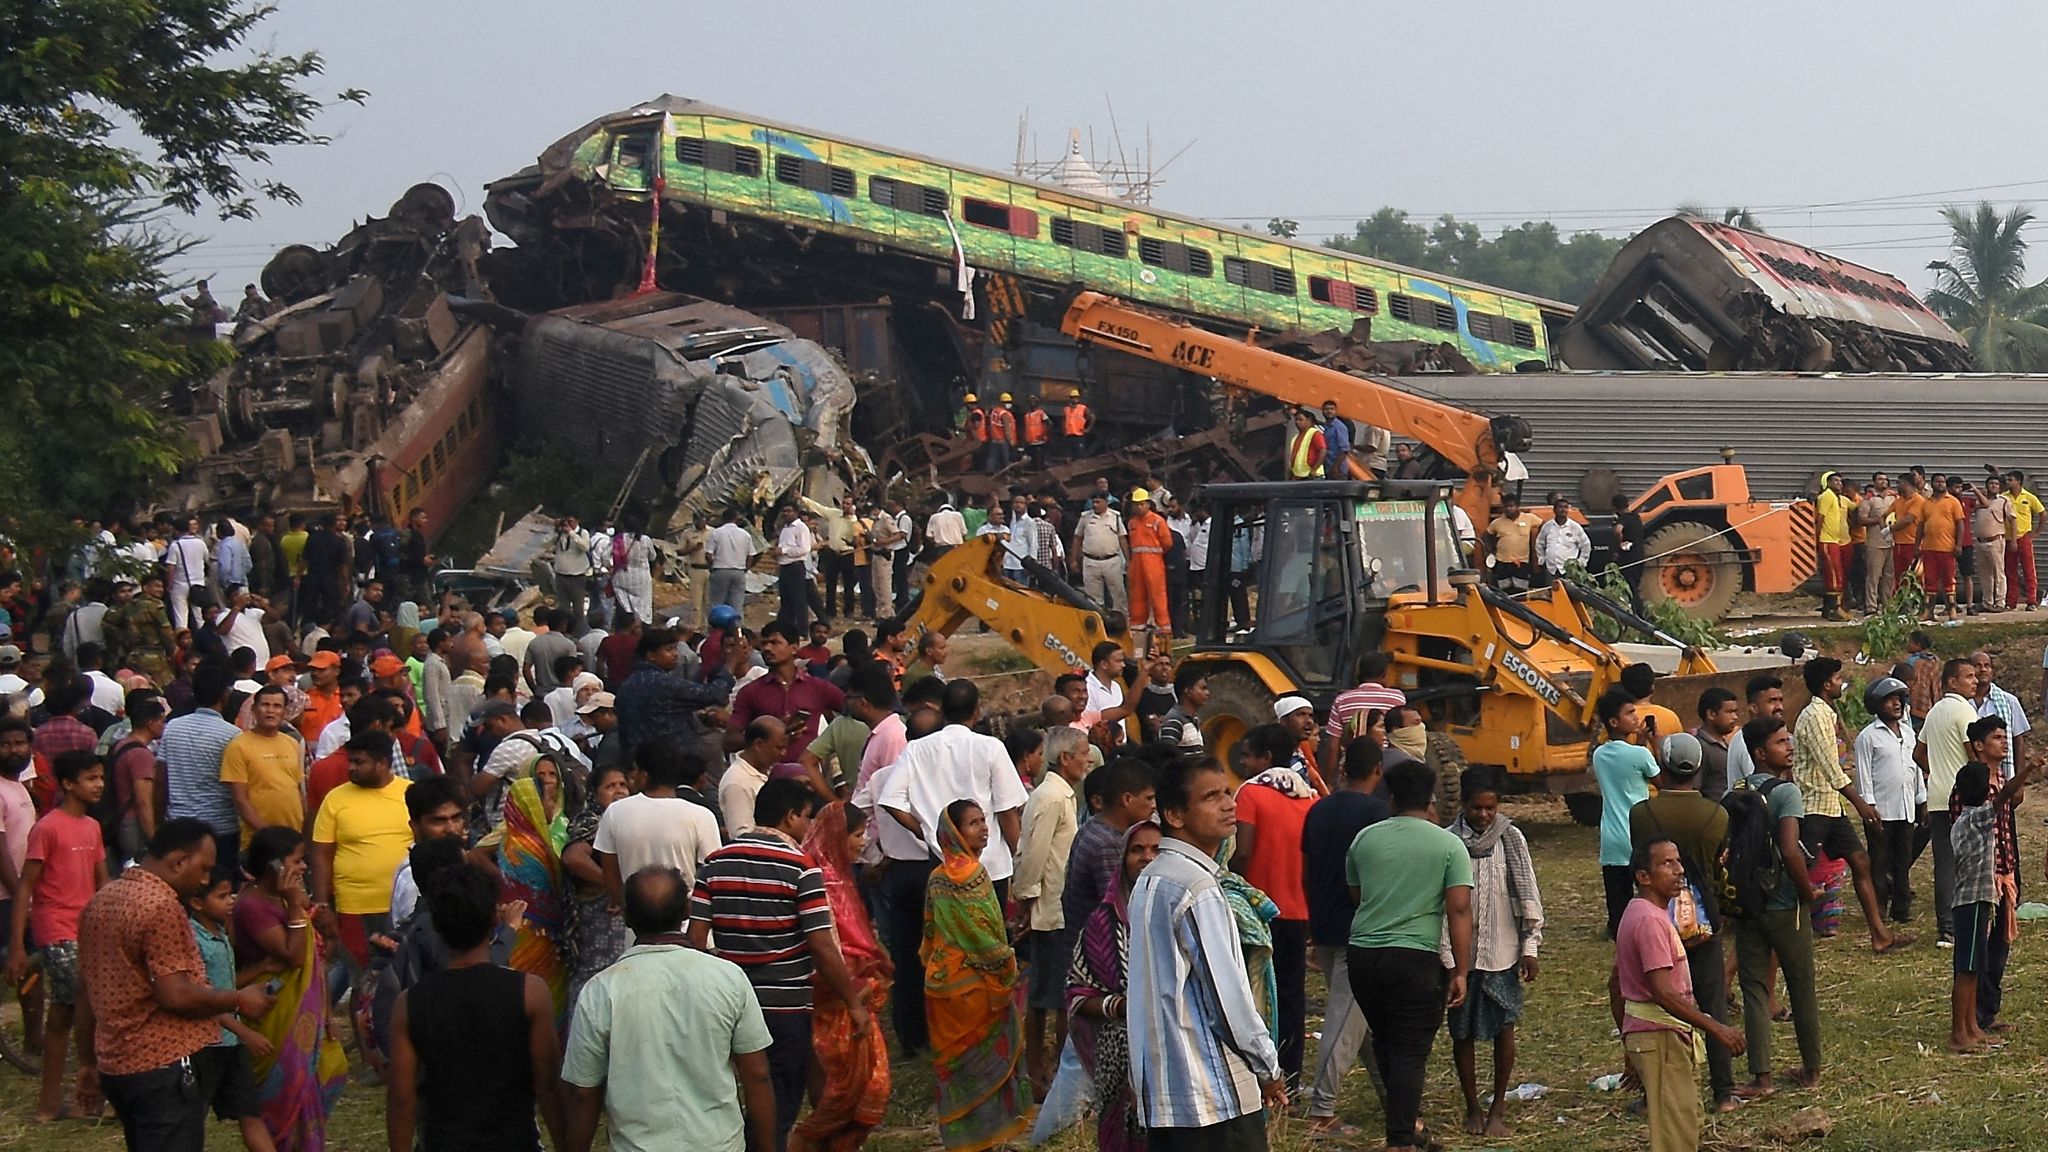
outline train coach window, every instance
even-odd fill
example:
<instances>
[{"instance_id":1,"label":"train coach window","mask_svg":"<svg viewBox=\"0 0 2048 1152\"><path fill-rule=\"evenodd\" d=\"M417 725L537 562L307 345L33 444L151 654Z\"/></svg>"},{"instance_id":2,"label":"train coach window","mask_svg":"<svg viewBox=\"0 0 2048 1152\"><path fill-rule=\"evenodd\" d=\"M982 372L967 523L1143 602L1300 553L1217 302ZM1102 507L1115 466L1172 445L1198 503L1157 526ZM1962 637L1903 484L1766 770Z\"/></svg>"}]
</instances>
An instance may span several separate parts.
<instances>
[{"instance_id":1,"label":"train coach window","mask_svg":"<svg viewBox=\"0 0 2048 1152\"><path fill-rule=\"evenodd\" d=\"M758 179L762 172L761 155L758 148L719 141L709 141L698 138L683 137L676 140L677 159L681 164Z\"/></svg>"},{"instance_id":2,"label":"train coach window","mask_svg":"<svg viewBox=\"0 0 2048 1152\"><path fill-rule=\"evenodd\" d=\"M774 158L776 181L835 196L853 196L857 190L853 170L824 162L786 154L776 154Z\"/></svg>"},{"instance_id":3,"label":"train coach window","mask_svg":"<svg viewBox=\"0 0 2048 1152\"><path fill-rule=\"evenodd\" d=\"M885 177L870 177L870 199L877 204L893 208L899 211L934 217L943 217L948 211L948 195L939 189L900 181Z\"/></svg>"},{"instance_id":4,"label":"train coach window","mask_svg":"<svg viewBox=\"0 0 2048 1152\"><path fill-rule=\"evenodd\" d=\"M1005 232L1016 236L1035 239L1038 234L1038 217L1035 211L968 197L962 199L962 219L968 224Z\"/></svg>"},{"instance_id":5,"label":"train coach window","mask_svg":"<svg viewBox=\"0 0 2048 1152\"><path fill-rule=\"evenodd\" d=\"M1207 251L1189 245L1147 237L1139 237L1139 250L1141 261L1149 265L1205 278L1213 275L1212 258Z\"/></svg>"},{"instance_id":6,"label":"train coach window","mask_svg":"<svg viewBox=\"0 0 2048 1152\"><path fill-rule=\"evenodd\" d=\"M1224 261L1224 275L1227 282L1260 291L1292 297L1298 293L1293 270L1258 262L1227 256Z\"/></svg>"},{"instance_id":7,"label":"train coach window","mask_svg":"<svg viewBox=\"0 0 2048 1152\"><path fill-rule=\"evenodd\" d=\"M1310 295L1313 300L1336 307L1349 309L1369 314L1377 312L1377 296L1372 288L1312 275L1309 279Z\"/></svg>"},{"instance_id":8,"label":"train coach window","mask_svg":"<svg viewBox=\"0 0 2048 1152\"><path fill-rule=\"evenodd\" d=\"M1388 312L1394 319L1453 332L1458 330L1457 310L1449 303L1397 293L1388 295Z\"/></svg>"},{"instance_id":9,"label":"train coach window","mask_svg":"<svg viewBox=\"0 0 2048 1152\"><path fill-rule=\"evenodd\" d=\"M1121 259L1127 255L1127 242L1123 233L1118 230L1066 218L1054 218L1051 222L1051 237L1054 243L1084 251Z\"/></svg>"}]
</instances>

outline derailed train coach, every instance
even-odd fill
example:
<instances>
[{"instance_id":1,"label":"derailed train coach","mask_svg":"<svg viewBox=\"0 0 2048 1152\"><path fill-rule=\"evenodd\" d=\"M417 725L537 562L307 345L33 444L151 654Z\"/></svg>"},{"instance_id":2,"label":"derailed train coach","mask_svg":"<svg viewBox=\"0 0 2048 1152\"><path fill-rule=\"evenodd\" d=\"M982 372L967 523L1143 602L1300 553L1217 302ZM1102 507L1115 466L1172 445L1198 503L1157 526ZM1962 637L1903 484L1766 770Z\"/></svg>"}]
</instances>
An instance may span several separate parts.
<instances>
[{"instance_id":1,"label":"derailed train coach","mask_svg":"<svg viewBox=\"0 0 2048 1152\"><path fill-rule=\"evenodd\" d=\"M1897 373L1970 371L1972 363L1967 343L1896 277L1766 234L1695 217L1679 215L1638 232L1620 252L1558 338L1560 366L1581 371L1769 371Z\"/></svg>"}]
</instances>

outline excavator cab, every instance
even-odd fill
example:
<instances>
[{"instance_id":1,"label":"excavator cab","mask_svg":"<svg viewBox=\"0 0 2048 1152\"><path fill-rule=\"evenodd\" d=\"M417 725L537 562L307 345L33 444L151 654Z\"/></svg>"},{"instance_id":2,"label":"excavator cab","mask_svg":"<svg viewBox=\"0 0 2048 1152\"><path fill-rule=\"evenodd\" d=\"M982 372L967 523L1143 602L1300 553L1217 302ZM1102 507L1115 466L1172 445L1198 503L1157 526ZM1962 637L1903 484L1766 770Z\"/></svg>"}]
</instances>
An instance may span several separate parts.
<instances>
[{"instance_id":1,"label":"excavator cab","mask_svg":"<svg viewBox=\"0 0 2048 1152\"><path fill-rule=\"evenodd\" d=\"M1300 694L1321 706L1351 684L1359 655L1385 645L1387 612L1400 606L1448 603L1456 598L1451 573L1462 565L1448 507L1449 489L1439 483L1395 481L1312 481L1207 485L1196 496L1211 510L1212 529L1193 659L1216 662L1205 734L1212 750L1226 757L1244 731L1271 718L1271 701L1279 695Z\"/></svg>"}]
</instances>

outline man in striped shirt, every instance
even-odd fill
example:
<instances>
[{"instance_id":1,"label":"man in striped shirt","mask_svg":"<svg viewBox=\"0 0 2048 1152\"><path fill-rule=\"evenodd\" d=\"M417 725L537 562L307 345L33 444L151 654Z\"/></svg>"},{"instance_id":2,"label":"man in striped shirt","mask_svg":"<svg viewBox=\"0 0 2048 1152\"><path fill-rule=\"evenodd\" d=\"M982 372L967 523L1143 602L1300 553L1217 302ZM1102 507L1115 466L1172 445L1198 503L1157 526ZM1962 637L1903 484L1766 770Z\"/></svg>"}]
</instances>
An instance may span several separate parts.
<instances>
[{"instance_id":1,"label":"man in striped shirt","mask_svg":"<svg viewBox=\"0 0 2048 1152\"><path fill-rule=\"evenodd\" d=\"M812 792L801 779L769 780L755 797L754 827L707 857L696 878L689 935L691 943L741 967L753 987L772 1039L767 1055L775 1098L777 1152L785 1148L803 1099L812 1052L812 978L814 970L845 1003L858 1034L873 1026L837 945L822 873L799 846L811 825Z\"/></svg>"},{"instance_id":2,"label":"man in striped shirt","mask_svg":"<svg viewBox=\"0 0 2048 1152\"><path fill-rule=\"evenodd\" d=\"M1150 1145L1208 1152L1253 1152L1267 1148L1264 1108L1285 1108L1286 1091L1276 1046L1255 1005L1240 954L1238 930L1218 880L1217 852L1237 827L1230 777L1212 757L1193 763L1176 763L1163 771L1157 785L1158 812L1165 835L1159 856L1137 880L1130 902L1127 1019L1130 1071L1140 1121L1150 1134Z\"/></svg>"},{"instance_id":3,"label":"man in striped shirt","mask_svg":"<svg viewBox=\"0 0 2048 1152\"><path fill-rule=\"evenodd\" d=\"M170 819L191 817L205 821L215 832L218 867L229 875L239 875L240 818L227 785L220 781L220 764L225 748L242 731L221 714L234 676L225 665L203 664L193 674L191 680L196 706L192 712L168 721L159 745L159 757L164 763L168 794L167 813Z\"/></svg>"},{"instance_id":4,"label":"man in striped shirt","mask_svg":"<svg viewBox=\"0 0 2048 1152\"><path fill-rule=\"evenodd\" d=\"M1353 736L1363 734L1363 720L1372 711L1386 712L1406 704L1405 692L1386 683L1391 660L1384 651L1373 650L1359 657L1357 669L1359 683L1354 687L1338 694L1332 702L1316 753L1318 765L1325 766L1325 778L1334 781L1341 775L1338 757ZM1390 716L1386 724L1390 730L1396 726Z\"/></svg>"}]
</instances>

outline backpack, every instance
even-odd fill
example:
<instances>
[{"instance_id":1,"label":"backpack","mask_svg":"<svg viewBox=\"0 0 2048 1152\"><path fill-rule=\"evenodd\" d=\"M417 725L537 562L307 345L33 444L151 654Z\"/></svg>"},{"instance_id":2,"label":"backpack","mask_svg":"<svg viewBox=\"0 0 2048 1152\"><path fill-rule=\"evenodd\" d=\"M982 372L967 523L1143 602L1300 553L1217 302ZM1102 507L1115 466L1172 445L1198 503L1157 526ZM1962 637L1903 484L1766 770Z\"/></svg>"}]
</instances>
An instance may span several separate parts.
<instances>
[{"instance_id":1,"label":"backpack","mask_svg":"<svg viewBox=\"0 0 2048 1152\"><path fill-rule=\"evenodd\" d=\"M1757 790L1744 781L1728 792L1722 802L1729 815L1726 866L1729 890L1721 905L1728 914L1744 918L1758 918L1764 913L1767 898L1783 881L1785 869L1768 803L1769 794L1790 782L1774 778Z\"/></svg>"},{"instance_id":2,"label":"backpack","mask_svg":"<svg viewBox=\"0 0 2048 1152\"><path fill-rule=\"evenodd\" d=\"M1710 941L1721 927L1721 902L1709 861L1699 861L1686 847L1679 847L1679 853L1686 875L1678 895L1669 903L1668 914L1684 945L1689 949ZM1649 800L1642 802L1644 810L1660 835L1668 835Z\"/></svg>"}]
</instances>

